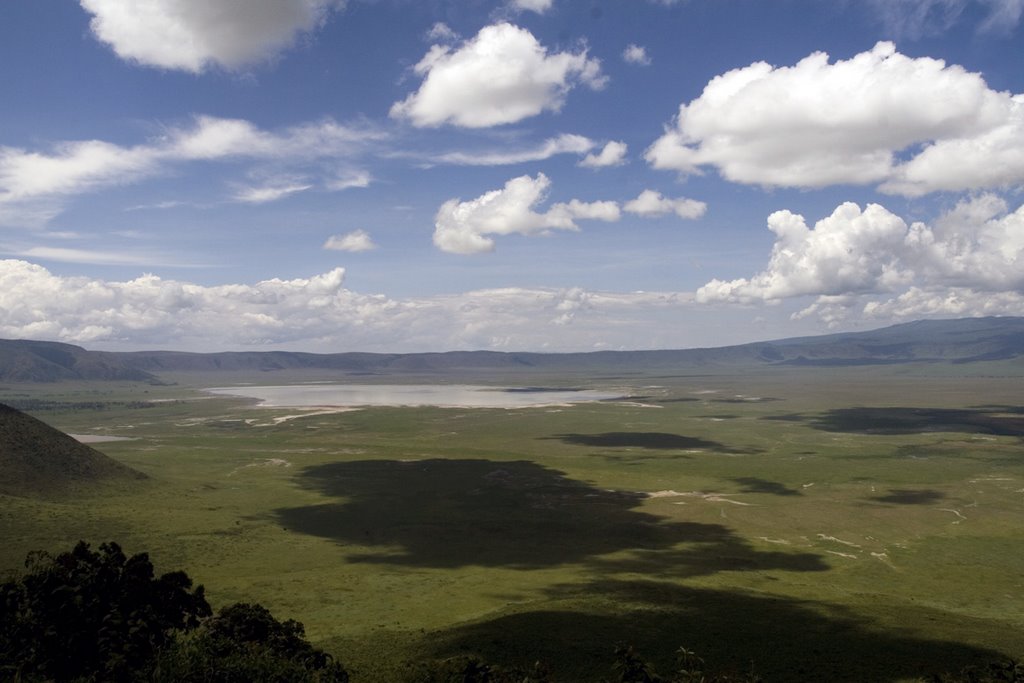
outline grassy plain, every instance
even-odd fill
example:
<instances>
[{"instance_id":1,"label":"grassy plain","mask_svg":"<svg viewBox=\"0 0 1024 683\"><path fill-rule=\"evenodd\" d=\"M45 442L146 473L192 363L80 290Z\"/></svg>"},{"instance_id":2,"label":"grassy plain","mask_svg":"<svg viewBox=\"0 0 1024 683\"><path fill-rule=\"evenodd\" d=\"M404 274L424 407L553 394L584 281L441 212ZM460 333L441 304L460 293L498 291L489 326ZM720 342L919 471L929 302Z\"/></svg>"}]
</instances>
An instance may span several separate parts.
<instances>
[{"instance_id":1,"label":"grassy plain","mask_svg":"<svg viewBox=\"0 0 1024 683\"><path fill-rule=\"evenodd\" d=\"M525 409L381 408L293 417L311 411L259 408L252 401L203 395L197 388L237 382L283 383L312 377L263 374L252 378L179 375L174 386L85 384L0 386L0 401L13 404L67 432L134 437L93 446L150 476L146 481L62 499L0 497L0 569L18 570L28 550L66 550L77 540L118 540L128 552L149 551L159 570L183 569L204 585L214 606L242 600L263 603L279 617L302 620L311 639L336 654L358 681L401 681L421 660L474 652L496 662L526 665L545 659L562 681L593 680L610 675L611 649L628 641L665 672L678 645L698 652L712 670L753 668L768 681L898 681L1024 652L1024 409L1019 366L770 369L742 374L461 377L444 381L628 389L630 400ZM410 379L359 377L347 381L408 383Z\"/></svg>"}]
</instances>

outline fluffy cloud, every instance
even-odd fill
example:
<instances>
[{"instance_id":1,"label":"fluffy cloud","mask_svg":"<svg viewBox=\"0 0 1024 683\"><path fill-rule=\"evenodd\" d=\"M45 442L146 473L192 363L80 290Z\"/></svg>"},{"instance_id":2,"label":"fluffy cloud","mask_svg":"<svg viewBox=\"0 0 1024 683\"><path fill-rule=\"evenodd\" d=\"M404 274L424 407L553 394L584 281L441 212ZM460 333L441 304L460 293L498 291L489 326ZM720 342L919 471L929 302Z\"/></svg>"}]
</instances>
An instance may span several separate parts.
<instances>
[{"instance_id":1,"label":"fluffy cloud","mask_svg":"<svg viewBox=\"0 0 1024 683\"><path fill-rule=\"evenodd\" d=\"M821 296L812 304L791 316L795 320L813 319L823 322L830 327L838 327L853 320L869 324L887 324L924 318L972 317L989 316L1024 316L1024 295L1013 291L997 292L981 291L970 288L933 286L919 287L914 286L895 296L885 297Z\"/></svg>"},{"instance_id":2,"label":"fluffy cloud","mask_svg":"<svg viewBox=\"0 0 1024 683\"><path fill-rule=\"evenodd\" d=\"M929 225L918 222L910 225L877 203L862 209L852 202L841 205L831 215L809 228L803 217L784 210L770 215L768 225L776 240L767 267L755 276L728 281L712 280L697 291L696 300L703 303L718 302L746 303L809 296L819 297L797 317L814 316L832 323L845 318L852 309L860 308L865 315L901 317L913 312L951 315L1014 310L1024 286L1024 205L1011 214L1003 200L992 195L984 195L964 201ZM970 308L989 297L994 303Z\"/></svg>"},{"instance_id":3,"label":"fluffy cloud","mask_svg":"<svg viewBox=\"0 0 1024 683\"><path fill-rule=\"evenodd\" d=\"M692 319L687 316L689 297L673 293L603 293L577 289L501 289L405 300L356 293L344 287L344 271L340 268L309 278L267 280L251 284L205 286L148 275L122 282L80 277L61 277L38 265L18 260L0 260L0 337L45 339L133 348L152 346L204 350L251 348L295 348L306 350L438 351L455 349L546 350L559 351L615 347L665 347L670 339L679 345L692 333ZM652 329L651 337L638 337L638 329Z\"/></svg>"},{"instance_id":4,"label":"fluffy cloud","mask_svg":"<svg viewBox=\"0 0 1024 683\"><path fill-rule=\"evenodd\" d=\"M530 11L542 14L550 9L553 4L553 0L511 0L510 7L522 11Z\"/></svg>"},{"instance_id":5,"label":"fluffy cloud","mask_svg":"<svg viewBox=\"0 0 1024 683\"><path fill-rule=\"evenodd\" d=\"M718 301L748 302L756 300L774 300L805 295L831 295L874 291L886 283L895 284L904 279L899 256L909 229L904 221L881 206L872 204L862 211L856 204L846 203L837 208L831 216L818 222L812 229L807 226L803 217L784 210L770 214L767 227L775 234L776 239L767 268L753 277L730 281L712 280L697 291L697 301Z\"/></svg>"},{"instance_id":6,"label":"fluffy cloud","mask_svg":"<svg viewBox=\"0 0 1024 683\"><path fill-rule=\"evenodd\" d=\"M651 61L644 47L634 44L630 44L625 49L622 54L623 59L628 63L645 66L650 65Z\"/></svg>"},{"instance_id":7,"label":"fluffy cloud","mask_svg":"<svg viewBox=\"0 0 1024 683\"><path fill-rule=\"evenodd\" d=\"M356 230L343 235L335 235L328 238L323 246L324 249L351 252L360 252L372 250L376 248L376 246L367 232L363 230Z\"/></svg>"},{"instance_id":8,"label":"fluffy cloud","mask_svg":"<svg viewBox=\"0 0 1024 683\"><path fill-rule=\"evenodd\" d=\"M598 154L589 154L581 161L579 165L587 168L600 168L620 165L625 163L625 156L628 150L628 146L624 142L618 141L609 141Z\"/></svg>"},{"instance_id":9,"label":"fluffy cloud","mask_svg":"<svg viewBox=\"0 0 1024 683\"><path fill-rule=\"evenodd\" d=\"M484 27L476 36L456 49L446 45L434 45L414 68L415 73L424 78L419 90L391 107L390 116L407 120L417 127L435 127L447 123L461 127L478 128L513 123L546 111L556 111L560 109L569 90L579 83L598 90L607 80L602 76L599 60L588 57L585 50L578 53L563 52L550 54L528 30L506 23Z\"/></svg>"},{"instance_id":10,"label":"fluffy cloud","mask_svg":"<svg viewBox=\"0 0 1024 683\"><path fill-rule=\"evenodd\" d=\"M545 141L533 148L510 151L475 153L453 152L431 157L431 162L449 164L486 166L507 165L544 160L560 154L585 154L595 147L595 142L583 136L572 134L563 134Z\"/></svg>"},{"instance_id":11,"label":"fluffy cloud","mask_svg":"<svg viewBox=\"0 0 1024 683\"><path fill-rule=\"evenodd\" d=\"M144 65L199 73L211 65L233 68L264 59L290 45L298 33L311 30L324 20L331 9L342 4L339 0L140 0L129 2L118 0L80 0L82 7L93 15L90 26L97 39L109 45L121 59Z\"/></svg>"},{"instance_id":12,"label":"fluffy cloud","mask_svg":"<svg viewBox=\"0 0 1024 683\"><path fill-rule=\"evenodd\" d=\"M977 134L938 140L929 145L907 162L897 167L889 179L879 187L884 192L909 196L918 196L935 191L955 191L1018 186L1024 182L1024 94L1007 98L1006 116L999 123Z\"/></svg>"},{"instance_id":13,"label":"fluffy cloud","mask_svg":"<svg viewBox=\"0 0 1024 683\"><path fill-rule=\"evenodd\" d=\"M622 206L625 211L645 217L657 217L672 212L684 219L694 219L702 217L706 213L707 205L703 202L686 198L678 198L672 199L663 197L659 192L647 189L643 191L637 198L627 202Z\"/></svg>"},{"instance_id":14,"label":"fluffy cloud","mask_svg":"<svg viewBox=\"0 0 1024 683\"><path fill-rule=\"evenodd\" d=\"M353 155L369 141L382 139L383 134L375 130L347 127L329 119L295 126L279 132L264 131L245 120L198 116L191 126L166 129L164 134L143 144L127 147L96 140L57 143L48 153L0 146L0 222L24 221L33 211L51 216L59 211L41 201L57 196L78 194L105 186L132 183L161 172L174 163L241 159L264 160L287 163L306 163L320 159L335 159ZM279 194L272 188L244 190L238 198L244 201L264 201L276 198L294 190L278 187Z\"/></svg>"},{"instance_id":15,"label":"fluffy cloud","mask_svg":"<svg viewBox=\"0 0 1024 683\"><path fill-rule=\"evenodd\" d=\"M711 165L730 181L769 186L818 187L841 183L880 184L883 191L913 196L940 189L959 190L1022 184L1024 175L1024 96L990 90L981 76L936 59L906 57L884 42L848 60L831 63L827 54L815 53L791 67L775 67L761 62L717 76L708 83L700 97L681 107L673 126L645 152L652 166L692 175ZM898 162L900 152L911 157L905 163Z\"/></svg>"},{"instance_id":16,"label":"fluffy cloud","mask_svg":"<svg viewBox=\"0 0 1024 683\"><path fill-rule=\"evenodd\" d=\"M488 252L494 250L494 240L487 235L534 234L556 229L567 230L578 230L575 219L614 221L620 219L620 210L616 202L606 201L588 203L577 200L554 204L544 213L535 212L534 208L546 199L551 183L541 172L536 178L525 175L509 180L502 189L490 191L475 199L464 202L458 199L451 199L440 206L435 218L434 244L443 251L464 254Z\"/></svg>"}]
</instances>

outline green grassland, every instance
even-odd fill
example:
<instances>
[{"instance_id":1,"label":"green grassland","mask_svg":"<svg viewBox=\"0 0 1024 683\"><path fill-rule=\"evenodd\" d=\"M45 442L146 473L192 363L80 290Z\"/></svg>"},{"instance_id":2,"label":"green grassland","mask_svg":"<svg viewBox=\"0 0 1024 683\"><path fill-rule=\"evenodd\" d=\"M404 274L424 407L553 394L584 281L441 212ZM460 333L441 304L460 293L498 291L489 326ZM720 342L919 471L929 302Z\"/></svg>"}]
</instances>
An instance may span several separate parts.
<instances>
[{"instance_id":1,"label":"green grassland","mask_svg":"<svg viewBox=\"0 0 1024 683\"><path fill-rule=\"evenodd\" d=\"M769 681L898 681L1024 653L1024 411L1019 367L1006 363L922 368L772 368L753 373L633 375L458 377L497 384L625 388L629 400L524 409L381 408L294 417L304 410L259 408L249 400L205 396L196 388L246 381L287 383L297 378L279 372L251 377L179 374L172 385L94 383L0 386L0 398L67 432L133 437L93 446L150 477L71 496L0 497L0 570L18 570L28 550L66 550L77 540L118 540L128 552L149 551L159 570L184 569L205 587L214 606L241 600L261 602L279 617L302 620L311 639L338 656L357 681L397 681L414 674L416 661L472 653L499 663L526 665L544 659L562 681L608 677L613 645L628 641L664 671L679 645L698 652L713 670L755 670Z\"/></svg>"}]
</instances>

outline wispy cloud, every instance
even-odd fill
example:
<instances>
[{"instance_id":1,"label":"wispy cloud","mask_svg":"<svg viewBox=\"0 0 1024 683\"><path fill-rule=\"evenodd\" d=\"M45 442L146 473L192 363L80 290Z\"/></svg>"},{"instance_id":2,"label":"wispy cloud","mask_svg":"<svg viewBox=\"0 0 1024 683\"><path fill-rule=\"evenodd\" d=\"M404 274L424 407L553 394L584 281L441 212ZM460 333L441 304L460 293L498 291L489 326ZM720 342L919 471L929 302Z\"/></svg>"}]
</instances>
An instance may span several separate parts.
<instances>
[{"instance_id":1,"label":"wispy cloud","mask_svg":"<svg viewBox=\"0 0 1024 683\"><path fill-rule=\"evenodd\" d=\"M273 185L258 187L247 187L239 188L233 196L234 200L245 203L260 204L279 200L294 194L308 190L313 186L305 183L305 185Z\"/></svg>"},{"instance_id":2,"label":"wispy cloud","mask_svg":"<svg viewBox=\"0 0 1024 683\"><path fill-rule=\"evenodd\" d=\"M189 267L195 264L178 263L167 259L165 255L124 251L108 251L63 247L56 247L38 246L23 248L5 248L0 245L0 253L27 258L40 260L93 265L146 266L164 266Z\"/></svg>"},{"instance_id":3,"label":"wispy cloud","mask_svg":"<svg viewBox=\"0 0 1024 683\"><path fill-rule=\"evenodd\" d=\"M315 162L329 159L332 163L359 155L367 145L385 139L387 134L371 125L347 126L330 119L305 123L278 131L266 131L245 120L197 116L191 126L167 128L161 136L133 146L121 146L98 140L61 142L44 152L0 146L0 222L44 222L61 211L59 198L94 191L101 188L139 182L181 164L241 160L264 161L304 168L315 175L324 173ZM264 201L286 195L267 190L243 193L235 198L245 201ZM327 179L328 187L338 179ZM294 191L295 185L290 185L283 189Z\"/></svg>"},{"instance_id":4,"label":"wispy cloud","mask_svg":"<svg viewBox=\"0 0 1024 683\"><path fill-rule=\"evenodd\" d=\"M538 145L530 148L498 151L472 152L450 152L427 157L431 163L478 166L493 166L508 165L545 160L560 154L585 154L595 147L595 142L583 136L571 134L563 134L556 137L547 139Z\"/></svg>"}]
</instances>

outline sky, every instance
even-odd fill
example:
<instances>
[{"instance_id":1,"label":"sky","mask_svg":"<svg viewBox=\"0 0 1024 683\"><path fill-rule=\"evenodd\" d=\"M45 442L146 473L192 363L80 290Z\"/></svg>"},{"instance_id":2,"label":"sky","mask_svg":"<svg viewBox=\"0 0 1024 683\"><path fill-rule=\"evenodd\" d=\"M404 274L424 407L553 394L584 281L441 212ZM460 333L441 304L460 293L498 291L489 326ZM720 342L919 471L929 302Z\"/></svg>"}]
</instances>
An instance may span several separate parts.
<instances>
[{"instance_id":1,"label":"sky","mask_svg":"<svg viewBox=\"0 0 1024 683\"><path fill-rule=\"evenodd\" d=\"M270 350L411 352L479 349L546 352L699 347L872 328L924 318L1024 314L1024 0L135 0L8 0L0 5L0 337L64 341L95 349Z\"/></svg>"}]
</instances>

